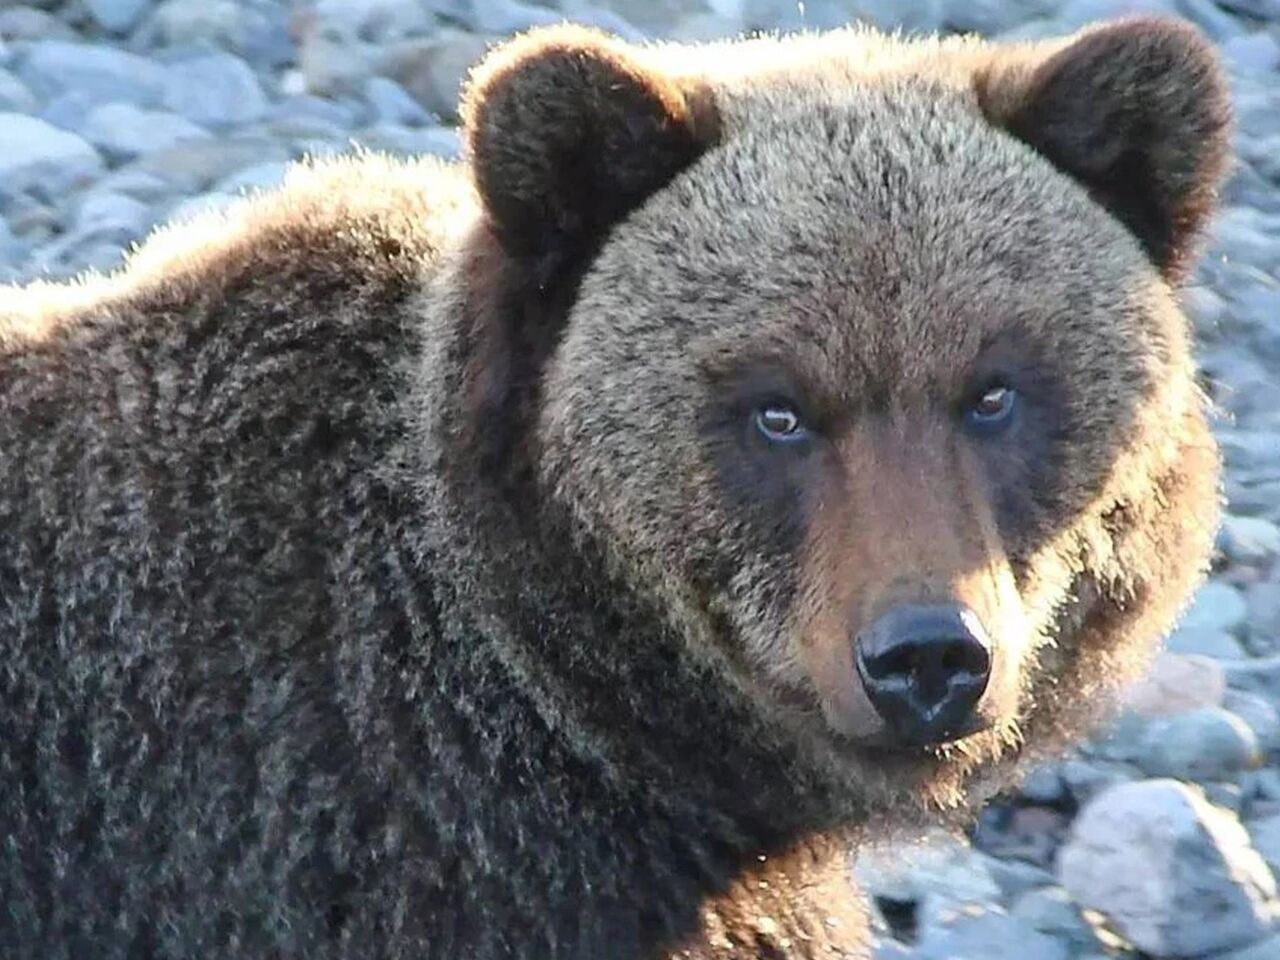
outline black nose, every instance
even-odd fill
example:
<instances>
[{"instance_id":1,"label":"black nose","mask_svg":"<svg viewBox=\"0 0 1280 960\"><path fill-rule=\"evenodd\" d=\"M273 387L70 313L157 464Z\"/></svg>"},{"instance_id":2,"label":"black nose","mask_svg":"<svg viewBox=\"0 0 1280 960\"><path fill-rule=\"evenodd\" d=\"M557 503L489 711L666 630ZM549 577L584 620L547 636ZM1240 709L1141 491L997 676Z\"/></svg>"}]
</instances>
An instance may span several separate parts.
<instances>
[{"instance_id":1,"label":"black nose","mask_svg":"<svg viewBox=\"0 0 1280 960\"><path fill-rule=\"evenodd\" d=\"M896 607L878 619L857 638L856 661L865 690L878 713L898 740L915 745L944 743L965 736L982 726L973 712L987 686L991 667L990 643L975 613L955 604L924 604Z\"/></svg>"}]
</instances>

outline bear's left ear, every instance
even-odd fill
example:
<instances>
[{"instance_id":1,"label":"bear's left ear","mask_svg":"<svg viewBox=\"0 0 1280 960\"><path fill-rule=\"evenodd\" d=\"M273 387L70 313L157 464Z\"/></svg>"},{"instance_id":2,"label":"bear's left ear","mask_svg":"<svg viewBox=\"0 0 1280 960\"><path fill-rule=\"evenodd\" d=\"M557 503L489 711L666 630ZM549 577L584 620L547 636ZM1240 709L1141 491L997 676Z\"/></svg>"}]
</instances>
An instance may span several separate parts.
<instances>
[{"instance_id":1,"label":"bear's left ear","mask_svg":"<svg viewBox=\"0 0 1280 960\"><path fill-rule=\"evenodd\" d=\"M604 231L696 159L715 137L715 122L706 99L643 66L624 44L587 29L566 26L533 31L498 48L473 71L463 106L465 139L479 193L504 248L513 255L534 258L541 271L555 268L566 258L588 247Z\"/></svg>"},{"instance_id":2,"label":"bear's left ear","mask_svg":"<svg viewBox=\"0 0 1280 960\"><path fill-rule=\"evenodd\" d=\"M1062 171L1077 180L1136 236L1152 261L1168 279L1177 279L1187 266L1197 236L1212 210L1228 157L1230 109L1226 84L1212 45L1193 27L1175 20L1146 18L1101 25L1037 58L1006 63L999 60L974 78L979 101L989 119L1039 152Z\"/></svg>"}]
</instances>

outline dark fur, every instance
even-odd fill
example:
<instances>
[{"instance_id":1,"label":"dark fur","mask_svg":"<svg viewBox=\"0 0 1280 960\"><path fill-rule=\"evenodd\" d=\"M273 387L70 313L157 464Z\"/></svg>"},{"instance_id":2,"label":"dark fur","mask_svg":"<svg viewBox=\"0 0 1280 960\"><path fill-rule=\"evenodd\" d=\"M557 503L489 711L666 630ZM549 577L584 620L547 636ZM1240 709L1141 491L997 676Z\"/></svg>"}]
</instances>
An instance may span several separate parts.
<instances>
[{"instance_id":1,"label":"dark fur","mask_svg":"<svg viewBox=\"0 0 1280 960\"><path fill-rule=\"evenodd\" d=\"M989 125L996 116L1107 202L1116 165L1084 171L1050 115L1057 88L1110 34L1034 49L899 44L871 35L643 52L575 30L522 39L477 74L468 101L470 168L360 158L296 172L281 192L152 240L120 276L0 291L0 895L0 953L7 957L608 958L858 956L862 925L842 859L856 830L871 821L910 821L979 800L1018 764L1014 725L1040 750L1066 743L1168 626L1207 556L1217 466L1187 362L1184 324L1157 269L1081 187ZM845 649L849 620L885 582L976 548L1008 574L992 609L1014 597L1037 617L1017 646L1016 702L999 730L950 751L912 755L865 750L827 729L820 704L830 657L799 673L791 636L809 651ZM1012 322L1033 350L1009 341L1021 364L1056 364L1030 463L1008 457L987 489L971 454L936 423L916 462L881 420L920 416L991 339L981 325ZM738 389L748 407L760 383L717 379L711 368L774 364L784 352L800 387L831 405L821 481L797 466L763 503L752 500L752 468L711 441ZM1182 259L1215 184L1220 123L1200 155L1174 130L1153 163L1160 216L1122 218L1166 275ZM982 171L993 153L1012 192L952 202L956 163ZM1198 105L1205 60L1163 60L1184 105ZM1072 317L1034 315L1028 275L1073 305ZM1129 26L1144 64L1148 30L1199 51L1190 33ZM916 489L920 465L959 463L957 477ZM1026 502L994 495L1031 475L1045 495ZM828 222L868 230L853 247Z\"/></svg>"}]
</instances>

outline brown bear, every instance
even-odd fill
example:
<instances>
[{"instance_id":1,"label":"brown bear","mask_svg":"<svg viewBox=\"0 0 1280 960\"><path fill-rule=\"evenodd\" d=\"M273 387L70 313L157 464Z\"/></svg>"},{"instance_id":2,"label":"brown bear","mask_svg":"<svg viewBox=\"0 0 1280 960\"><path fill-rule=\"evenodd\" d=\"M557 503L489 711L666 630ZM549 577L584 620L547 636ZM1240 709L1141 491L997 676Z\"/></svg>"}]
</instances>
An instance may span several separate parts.
<instances>
[{"instance_id":1,"label":"brown bear","mask_svg":"<svg viewBox=\"0 0 1280 960\"><path fill-rule=\"evenodd\" d=\"M467 95L464 165L357 157L297 170L280 191L154 236L118 274L0 291L0 954L14 958L808 958L863 955L863 932L843 857L855 835L971 808L1027 758L1068 743L1167 629L1204 569L1215 519L1218 463L1175 295L1224 168L1228 100L1210 46L1185 25L1130 20L1039 45L900 40L860 31L701 46L635 47L567 26L515 39L477 69Z\"/></svg>"}]
</instances>

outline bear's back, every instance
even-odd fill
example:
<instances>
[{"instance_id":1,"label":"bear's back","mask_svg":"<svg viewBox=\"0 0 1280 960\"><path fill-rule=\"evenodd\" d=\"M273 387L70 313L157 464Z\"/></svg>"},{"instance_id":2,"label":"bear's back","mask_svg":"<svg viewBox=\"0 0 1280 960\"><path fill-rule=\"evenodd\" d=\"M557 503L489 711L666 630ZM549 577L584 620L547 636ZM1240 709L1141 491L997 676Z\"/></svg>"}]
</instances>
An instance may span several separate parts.
<instances>
[{"instance_id":1,"label":"bear's back","mask_svg":"<svg viewBox=\"0 0 1280 960\"><path fill-rule=\"evenodd\" d=\"M0 880L10 921L0 927L0 952L8 956L94 954L108 941L139 957L236 942L251 952L302 919L264 901L263 889L283 889L308 871L342 876L339 864L321 868L319 849L269 850L298 818L326 817L314 804L330 805L330 837L349 837L363 786L346 781L370 731L362 728L377 679L350 675L371 643L408 642L431 625L431 583L409 572L419 562L407 487L396 478L406 428L395 395L420 338L413 301L435 264L451 210L466 202L465 181L451 168L432 163L401 165L366 157L298 170L281 191L152 237L122 274L0 292L0 530L0 697L7 718L0 748L0 805L11 842L0 849ZM299 947L315 930L299 924ZM380 649L392 663L407 651Z\"/></svg>"}]
</instances>

